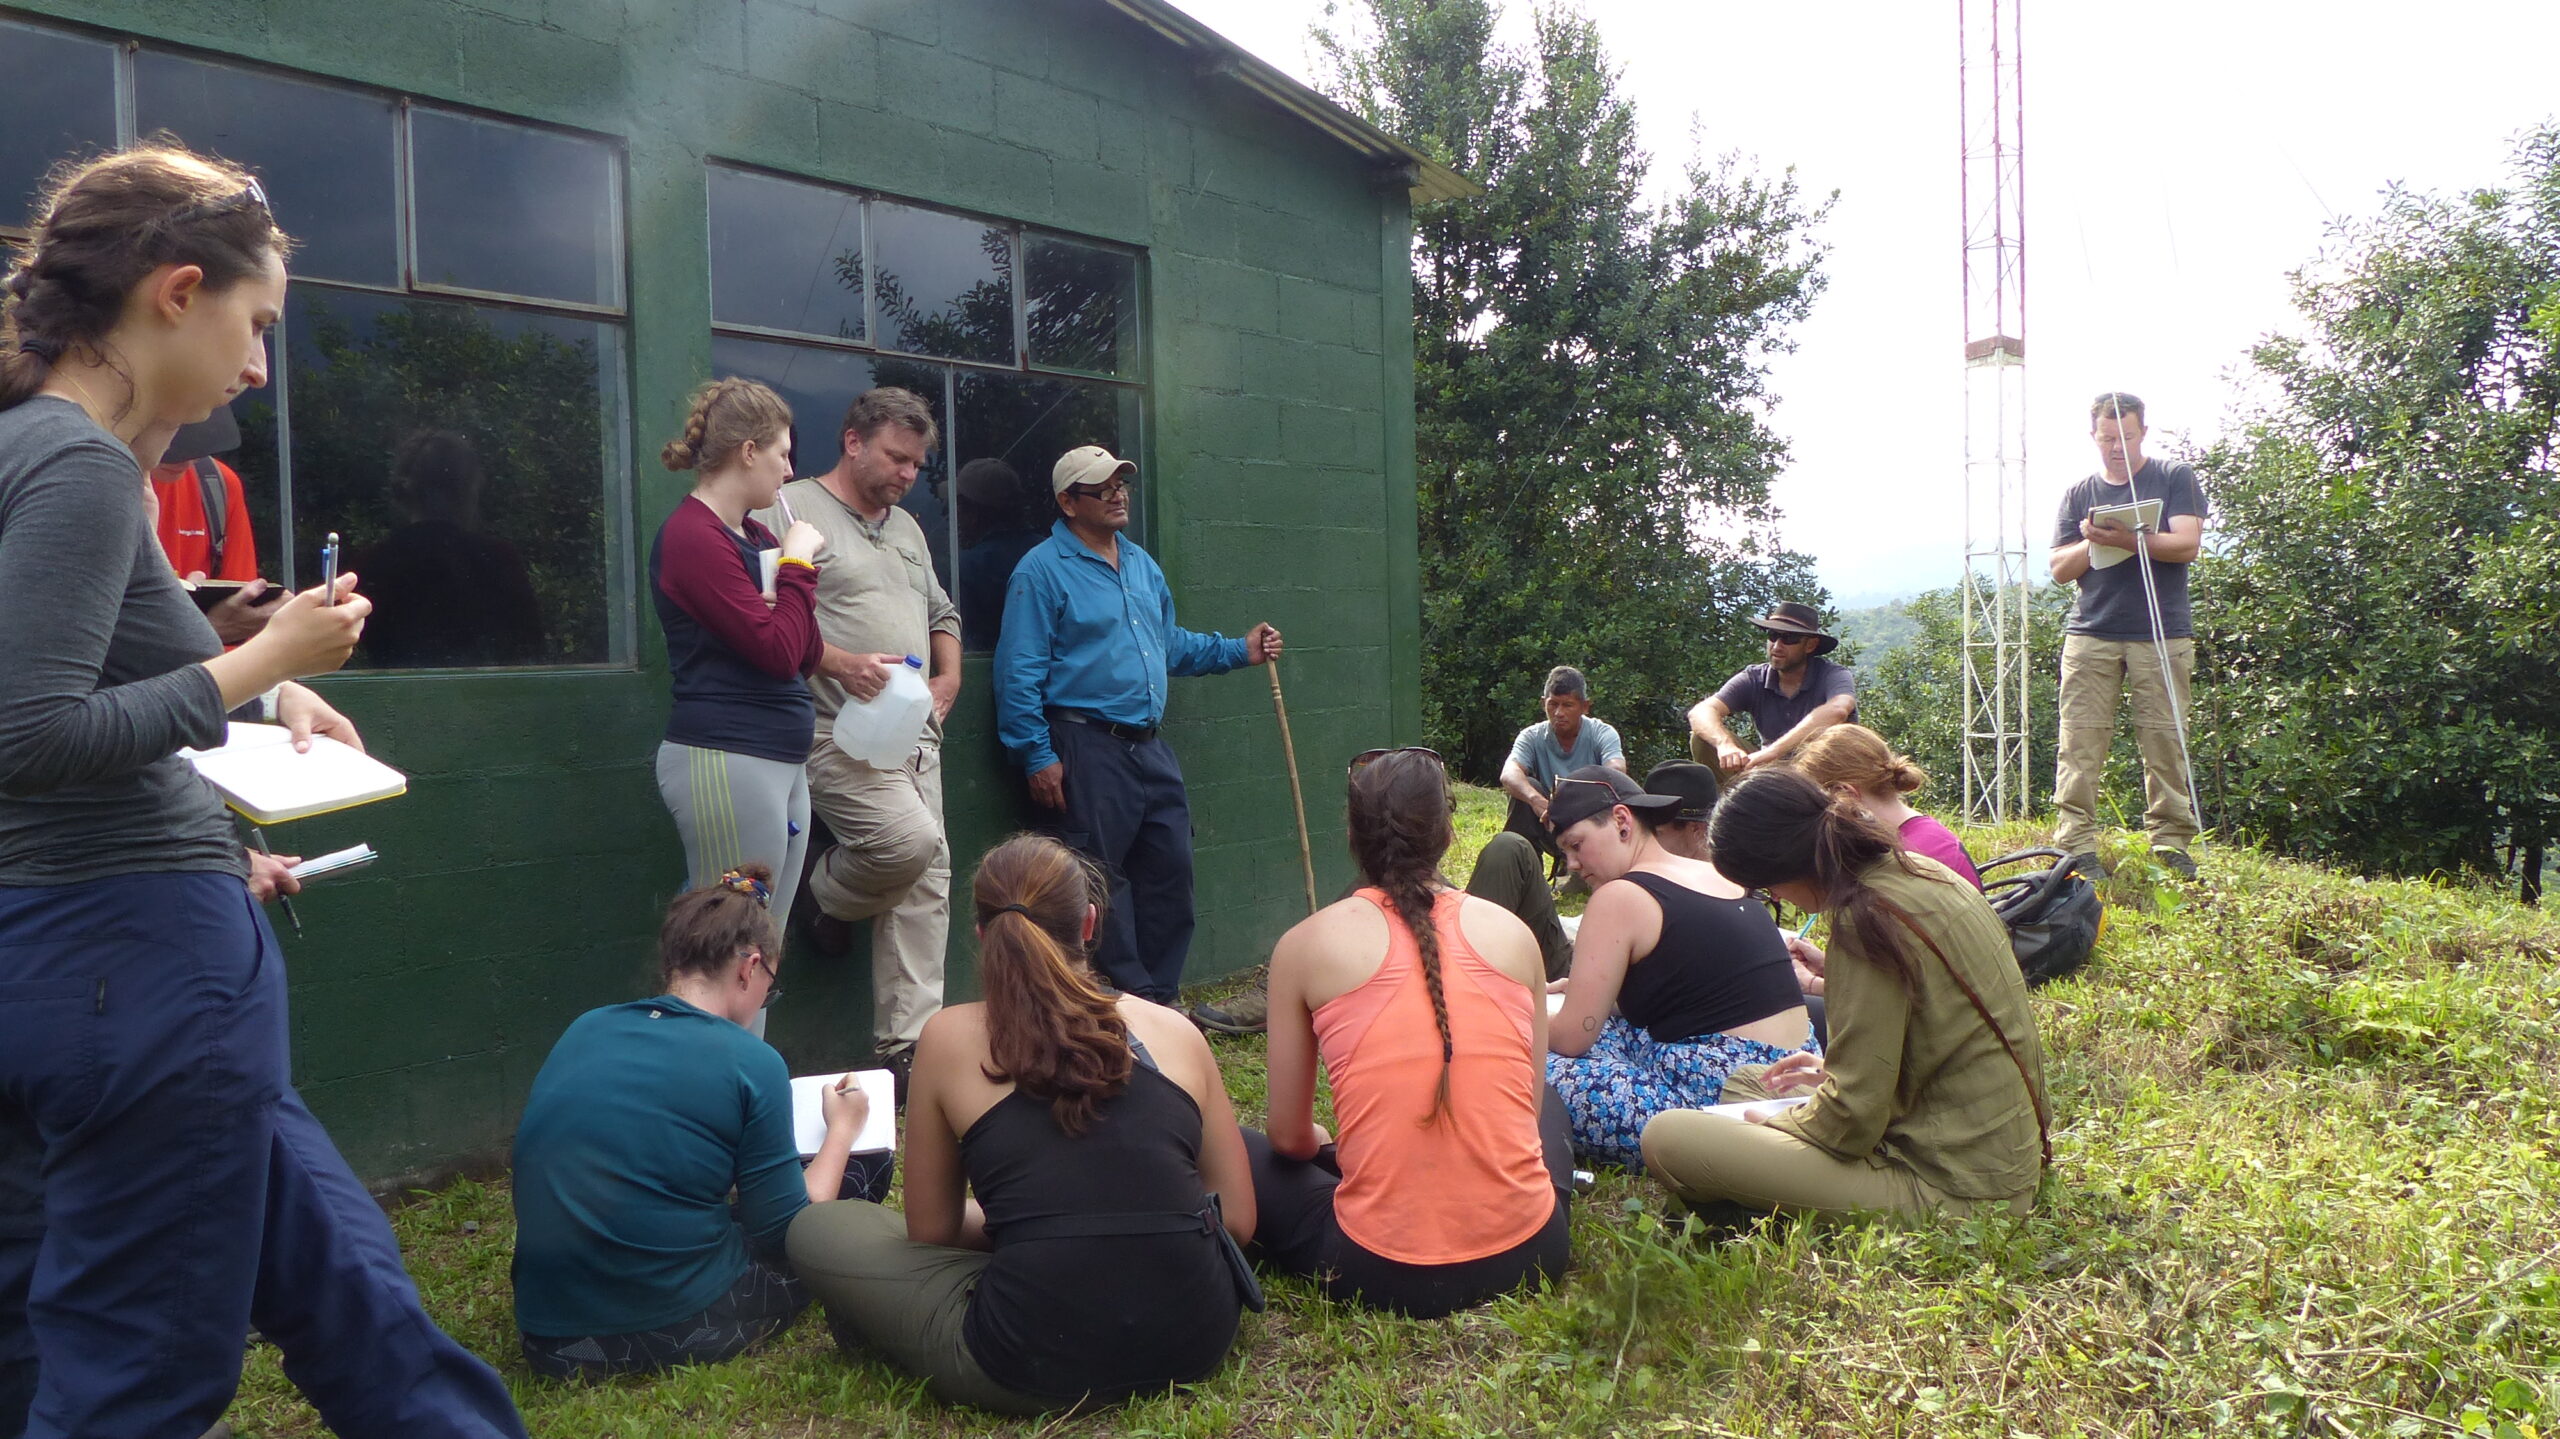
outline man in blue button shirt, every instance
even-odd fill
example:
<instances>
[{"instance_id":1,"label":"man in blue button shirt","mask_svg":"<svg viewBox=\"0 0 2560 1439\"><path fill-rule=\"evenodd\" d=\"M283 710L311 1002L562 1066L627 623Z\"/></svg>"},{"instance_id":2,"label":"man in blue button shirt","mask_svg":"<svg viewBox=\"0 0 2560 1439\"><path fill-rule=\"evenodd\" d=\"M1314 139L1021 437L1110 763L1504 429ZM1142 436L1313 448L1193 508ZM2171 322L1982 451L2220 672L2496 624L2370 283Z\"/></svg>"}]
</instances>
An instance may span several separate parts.
<instances>
[{"instance_id":1,"label":"man in blue button shirt","mask_svg":"<svg viewBox=\"0 0 2560 1439\"><path fill-rule=\"evenodd\" d=\"M1169 1005L1175 1001L1195 923L1190 819L1179 763L1161 736L1169 676L1211 675L1278 656L1282 635L1266 622L1241 639L1181 629L1163 572L1145 551L1125 537L1135 465L1089 445L1059 458L1051 485L1062 516L1017 565L1009 582L993 670L999 739L1027 776L1033 800L1055 815L1061 838L1103 864L1110 893L1094 963L1121 990Z\"/></svg>"}]
</instances>

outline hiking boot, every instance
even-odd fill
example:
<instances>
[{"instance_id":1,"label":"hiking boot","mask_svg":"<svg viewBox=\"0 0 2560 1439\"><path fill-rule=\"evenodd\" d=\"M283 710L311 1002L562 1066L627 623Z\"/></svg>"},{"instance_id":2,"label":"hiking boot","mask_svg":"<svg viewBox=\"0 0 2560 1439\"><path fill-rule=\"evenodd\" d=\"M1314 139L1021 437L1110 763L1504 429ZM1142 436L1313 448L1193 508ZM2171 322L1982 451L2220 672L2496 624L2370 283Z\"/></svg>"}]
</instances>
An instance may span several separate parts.
<instances>
[{"instance_id":1,"label":"hiking boot","mask_svg":"<svg viewBox=\"0 0 2560 1439\"><path fill-rule=\"evenodd\" d=\"M829 958L840 958L847 954L853 942L854 926L852 921L840 919L813 908L808 920L807 931L812 948L821 956Z\"/></svg>"},{"instance_id":2,"label":"hiking boot","mask_svg":"<svg viewBox=\"0 0 2560 1439\"><path fill-rule=\"evenodd\" d=\"M913 1060L913 1046L903 1046L895 1049L875 1052L869 1067L888 1071L893 1079L894 1104L902 1110L906 1105Z\"/></svg>"},{"instance_id":3,"label":"hiking boot","mask_svg":"<svg viewBox=\"0 0 2560 1439\"><path fill-rule=\"evenodd\" d=\"M2069 862L2076 872L2095 884L2109 879L2110 872L2100 855L2094 849L2071 856Z\"/></svg>"},{"instance_id":4,"label":"hiking boot","mask_svg":"<svg viewBox=\"0 0 2560 1439\"><path fill-rule=\"evenodd\" d=\"M1188 1007L1188 1015L1196 1025L1205 1031L1233 1035L1263 1032L1267 1029L1269 1000L1266 980L1230 997L1218 1005L1196 1003Z\"/></svg>"},{"instance_id":5,"label":"hiking boot","mask_svg":"<svg viewBox=\"0 0 2560 1439\"><path fill-rule=\"evenodd\" d=\"M2154 862L2169 870L2174 876L2183 881L2195 881L2198 877L2198 868L2191 856L2184 850L2165 848L2153 848L2152 855Z\"/></svg>"}]
</instances>

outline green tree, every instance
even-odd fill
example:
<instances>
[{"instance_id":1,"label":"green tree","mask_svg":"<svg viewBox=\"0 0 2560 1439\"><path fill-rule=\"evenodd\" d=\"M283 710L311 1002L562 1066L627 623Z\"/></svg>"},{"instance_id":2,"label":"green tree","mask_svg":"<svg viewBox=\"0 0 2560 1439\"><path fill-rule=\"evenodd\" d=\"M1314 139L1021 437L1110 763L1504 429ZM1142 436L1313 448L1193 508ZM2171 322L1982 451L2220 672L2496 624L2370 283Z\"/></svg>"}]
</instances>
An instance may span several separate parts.
<instances>
[{"instance_id":1,"label":"green tree","mask_svg":"<svg viewBox=\"0 0 2560 1439\"><path fill-rule=\"evenodd\" d=\"M1342 103L1487 187L1483 198L1424 205L1415 216L1416 398L1426 729L1469 778L1491 780L1553 663L1585 667L1600 711L1624 728L1636 765L1686 751L1682 711L1761 650L1742 620L1780 597L1822 603L1808 560L1778 545L1767 491L1787 452L1767 422L1766 364L1822 288L1813 230L1829 203L1806 206L1791 175L1759 177L1733 158L1687 167L1675 195L1657 208L1639 200L1650 163L1593 22L1564 8L1539 9L1526 51L1494 44L1496 0L1360 0L1361 35L1321 34Z\"/></svg>"},{"instance_id":2,"label":"green tree","mask_svg":"<svg viewBox=\"0 0 2560 1439\"><path fill-rule=\"evenodd\" d=\"M2209 455L2219 539L2198 569L2201 669L2196 727L2203 793L2217 823L2284 848L2386 872L2502 871L2515 855L2533 872L2560 816L2560 486L2554 484L2560 421L2560 128L2544 128L2517 143L2511 184L2450 197L2391 191L2376 216L2339 225L2330 255L2294 277L2304 334L2266 341L2252 355L2268 394Z\"/></svg>"}]
</instances>

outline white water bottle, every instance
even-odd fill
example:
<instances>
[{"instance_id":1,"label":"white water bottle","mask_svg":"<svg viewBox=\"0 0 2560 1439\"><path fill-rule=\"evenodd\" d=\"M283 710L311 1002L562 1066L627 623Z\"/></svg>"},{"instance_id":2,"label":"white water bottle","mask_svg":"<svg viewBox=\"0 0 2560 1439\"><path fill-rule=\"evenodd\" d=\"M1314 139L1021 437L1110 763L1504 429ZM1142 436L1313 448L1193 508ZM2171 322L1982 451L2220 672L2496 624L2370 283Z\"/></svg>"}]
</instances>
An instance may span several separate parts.
<instances>
[{"instance_id":1,"label":"white water bottle","mask_svg":"<svg viewBox=\"0 0 2560 1439\"><path fill-rule=\"evenodd\" d=\"M923 660L910 654L892 670L885 687L867 702L848 698L835 720L834 739L837 748L848 756L888 770L903 766L915 749L931 714L932 698L922 673Z\"/></svg>"}]
</instances>

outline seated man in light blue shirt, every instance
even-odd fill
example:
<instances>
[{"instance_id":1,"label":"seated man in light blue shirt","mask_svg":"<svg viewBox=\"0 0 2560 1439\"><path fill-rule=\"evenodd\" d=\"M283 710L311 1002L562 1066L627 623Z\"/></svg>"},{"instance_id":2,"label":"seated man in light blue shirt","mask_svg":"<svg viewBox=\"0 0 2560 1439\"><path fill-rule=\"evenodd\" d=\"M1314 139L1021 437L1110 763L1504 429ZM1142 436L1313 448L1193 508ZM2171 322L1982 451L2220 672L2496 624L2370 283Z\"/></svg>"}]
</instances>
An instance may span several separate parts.
<instances>
[{"instance_id":1,"label":"seated man in light blue shirt","mask_svg":"<svg viewBox=\"0 0 2560 1439\"><path fill-rule=\"evenodd\" d=\"M1243 639L1182 629L1162 571L1145 551L1125 536L1136 466L1095 445L1069 451L1053 468L1052 489L1062 516L1012 571L992 669L999 740L1026 775L1035 804L1051 811L1061 839L1102 863L1109 887L1107 911L1096 939L1095 966L1117 988L1163 1004L1175 1002L1195 922L1190 820L1180 767L1161 735L1169 677L1214 674L1276 658L1283 642L1273 625L1259 624Z\"/></svg>"},{"instance_id":2,"label":"seated man in light blue shirt","mask_svg":"<svg viewBox=\"0 0 2560 1439\"><path fill-rule=\"evenodd\" d=\"M1628 769L1620 736L1612 726L1592 716L1587 681L1578 669L1560 664L1551 671L1543 689L1542 706L1548 719L1520 730L1501 772L1500 783L1512 798L1505 830L1520 834L1552 858L1558 853L1543 818L1556 779L1581 767L1604 764L1624 772Z\"/></svg>"}]
</instances>

